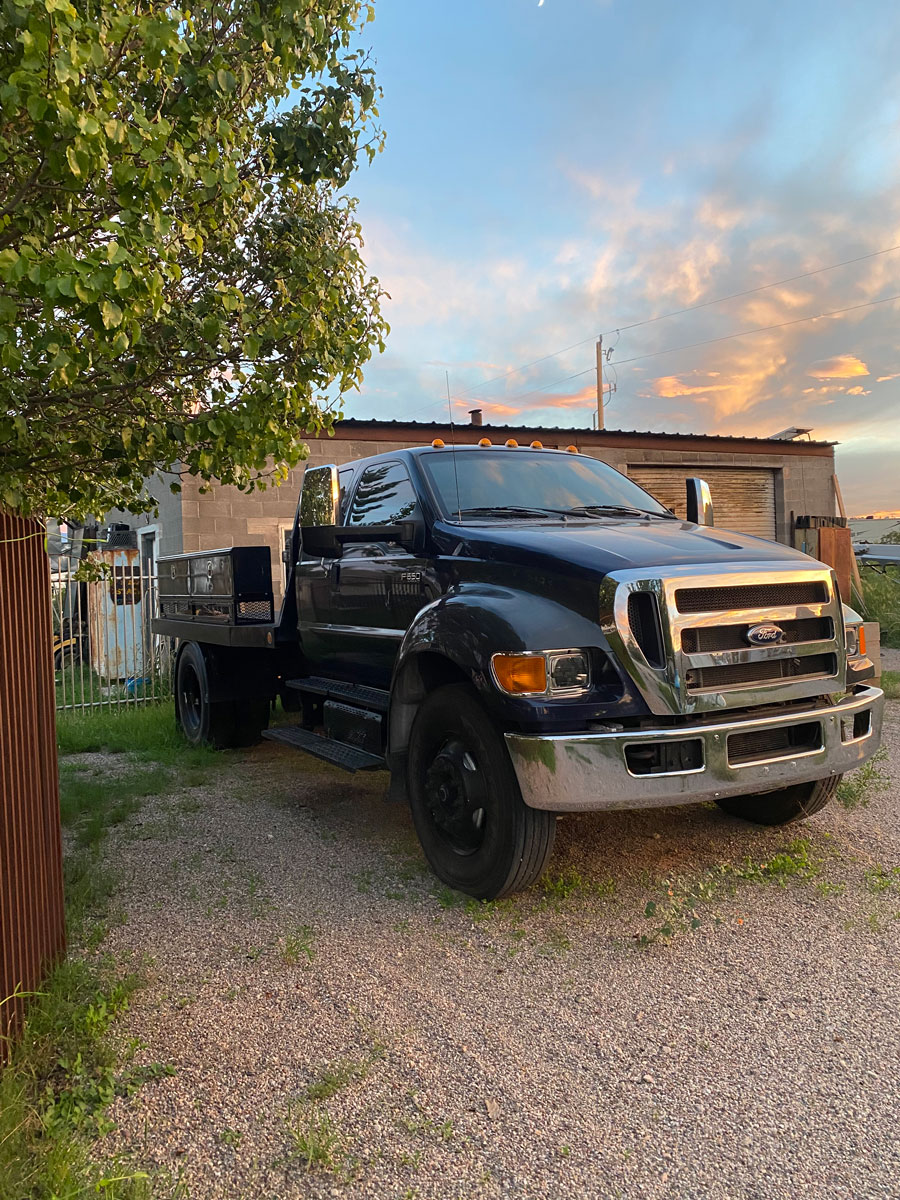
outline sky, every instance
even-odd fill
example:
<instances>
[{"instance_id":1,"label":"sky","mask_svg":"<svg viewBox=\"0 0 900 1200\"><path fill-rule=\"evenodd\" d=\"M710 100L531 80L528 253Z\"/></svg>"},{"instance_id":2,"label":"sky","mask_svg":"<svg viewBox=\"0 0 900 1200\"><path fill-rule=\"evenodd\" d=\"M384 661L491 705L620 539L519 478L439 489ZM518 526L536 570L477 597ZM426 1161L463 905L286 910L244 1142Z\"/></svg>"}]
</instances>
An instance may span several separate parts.
<instances>
[{"instance_id":1,"label":"sky","mask_svg":"<svg viewBox=\"0 0 900 1200\"><path fill-rule=\"evenodd\" d=\"M368 264L386 292L384 311L391 328L386 351L368 365L363 386L344 403L347 417L446 420L448 372L454 420L479 405L487 422L588 428L596 405L595 340L602 332L609 357L607 428L767 436L790 426L811 427L813 439L838 441L837 468L848 513L900 510L900 298L900 243L900 9L886 2L667 0L376 0L376 18L362 34L376 61L386 149L353 177Z\"/></svg>"}]
</instances>

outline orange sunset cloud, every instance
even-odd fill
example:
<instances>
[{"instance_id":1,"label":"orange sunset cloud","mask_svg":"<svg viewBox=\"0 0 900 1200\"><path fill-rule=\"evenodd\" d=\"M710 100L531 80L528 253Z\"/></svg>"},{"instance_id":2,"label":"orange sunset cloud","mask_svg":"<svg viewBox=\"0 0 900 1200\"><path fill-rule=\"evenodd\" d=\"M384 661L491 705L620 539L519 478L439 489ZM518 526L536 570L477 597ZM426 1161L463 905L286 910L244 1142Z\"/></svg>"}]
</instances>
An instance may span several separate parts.
<instances>
[{"instance_id":1,"label":"orange sunset cloud","mask_svg":"<svg viewBox=\"0 0 900 1200\"><path fill-rule=\"evenodd\" d=\"M810 364L805 373L810 377L820 379L847 378L870 375L867 365L854 355L850 354L842 354Z\"/></svg>"}]
</instances>

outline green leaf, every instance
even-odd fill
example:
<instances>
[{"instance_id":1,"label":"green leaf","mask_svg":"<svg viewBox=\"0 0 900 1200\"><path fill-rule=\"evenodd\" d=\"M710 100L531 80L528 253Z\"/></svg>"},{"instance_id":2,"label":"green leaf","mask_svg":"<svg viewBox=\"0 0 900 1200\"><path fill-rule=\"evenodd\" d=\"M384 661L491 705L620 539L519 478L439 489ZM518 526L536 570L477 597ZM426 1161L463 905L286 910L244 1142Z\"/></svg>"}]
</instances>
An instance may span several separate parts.
<instances>
[{"instance_id":1,"label":"green leaf","mask_svg":"<svg viewBox=\"0 0 900 1200\"><path fill-rule=\"evenodd\" d=\"M123 315L122 310L114 301L106 300L101 303L100 308L103 324L108 329L116 328L121 324Z\"/></svg>"}]
</instances>

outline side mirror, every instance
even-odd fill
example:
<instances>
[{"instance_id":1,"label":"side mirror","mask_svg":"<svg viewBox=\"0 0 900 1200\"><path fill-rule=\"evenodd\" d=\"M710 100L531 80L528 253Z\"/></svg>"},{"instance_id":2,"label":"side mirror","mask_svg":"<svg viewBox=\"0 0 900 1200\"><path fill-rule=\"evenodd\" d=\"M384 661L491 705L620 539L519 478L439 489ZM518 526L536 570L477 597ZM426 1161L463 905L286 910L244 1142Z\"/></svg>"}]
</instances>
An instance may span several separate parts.
<instances>
[{"instance_id":1,"label":"side mirror","mask_svg":"<svg viewBox=\"0 0 900 1200\"><path fill-rule=\"evenodd\" d=\"M307 469L303 479L300 506L300 525L304 530L316 526L337 526L339 517L340 488L337 465L327 465Z\"/></svg>"},{"instance_id":2,"label":"side mirror","mask_svg":"<svg viewBox=\"0 0 900 1200\"><path fill-rule=\"evenodd\" d=\"M714 525L713 507L710 489L706 481L697 477L689 477L686 481L686 516L688 521L703 526L710 526Z\"/></svg>"}]
</instances>

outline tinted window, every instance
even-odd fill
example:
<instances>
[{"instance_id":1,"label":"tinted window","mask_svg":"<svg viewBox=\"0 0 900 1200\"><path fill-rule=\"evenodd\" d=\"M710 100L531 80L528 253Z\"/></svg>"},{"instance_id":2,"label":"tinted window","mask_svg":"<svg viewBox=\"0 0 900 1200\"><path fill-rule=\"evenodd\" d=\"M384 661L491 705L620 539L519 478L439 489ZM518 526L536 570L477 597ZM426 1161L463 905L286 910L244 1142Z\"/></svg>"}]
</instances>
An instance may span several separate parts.
<instances>
[{"instance_id":1,"label":"tinted window","mask_svg":"<svg viewBox=\"0 0 900 1200\"><path fill-rule=\"evenodd\" d=\"M352 526L362 526L391 524L411 516L416 506L416 495L405 468L400 463L386 463L371 467L364 472L356 489L347 523Z\"/></svg>"},{"instance_id":2,"label":"tinted window","mask_svg":"<svg viewBox=\"0 0 900 1200\"><path fill-rule=\"evenodd\" d=\"M622 505L659 513L668 511L636 484L607 465L586 456L532 451L486 449L461 452L454 457L451 451L425 454L419 460L431 478L446 513L469 509L509 506L541 506L559 509L596 505Z\"/></svg>"}]
</instances>

